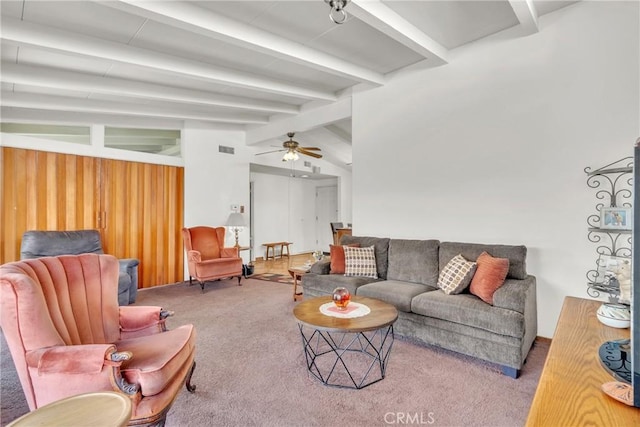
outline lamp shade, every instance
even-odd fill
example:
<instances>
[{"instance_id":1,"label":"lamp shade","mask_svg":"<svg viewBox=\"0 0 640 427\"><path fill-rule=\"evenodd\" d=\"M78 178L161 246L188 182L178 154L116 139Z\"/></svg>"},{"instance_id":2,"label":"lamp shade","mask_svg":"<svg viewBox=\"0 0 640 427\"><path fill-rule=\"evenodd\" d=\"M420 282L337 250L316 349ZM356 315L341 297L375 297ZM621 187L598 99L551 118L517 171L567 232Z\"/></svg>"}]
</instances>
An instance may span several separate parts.
<instances>
[{"instance_id":1,"label":"lamp shade","mask_svg":"<svg viewBox=\"0 0 640 427\"><path fill-rule=\"evenodd\" d=\"M244 218L241 213L234 212L229 215L226 225L230 227L243 227L245 226L245 222Z\"/></svg>"}]
</instances>

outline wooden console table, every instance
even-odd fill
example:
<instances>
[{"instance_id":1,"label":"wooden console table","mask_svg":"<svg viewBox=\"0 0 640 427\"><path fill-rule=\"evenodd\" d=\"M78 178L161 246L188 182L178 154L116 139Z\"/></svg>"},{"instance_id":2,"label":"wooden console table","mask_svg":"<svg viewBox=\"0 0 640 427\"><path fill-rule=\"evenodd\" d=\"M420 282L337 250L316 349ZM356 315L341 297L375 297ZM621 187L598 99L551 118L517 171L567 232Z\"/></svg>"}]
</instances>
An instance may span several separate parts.
<instances>
[{"instance_id":1,"label":"wooden console table","mask_svg":"<svg viewBox=\"0 0 640 427\"><path fill-rule=\"evenodd\" d=\"M628 339L630 335L629 329L618 329L605 326L597 320L596 313L601 302L572 297L566 297L556 329L527 420L526 426L640 426L640 409L631 407L619 402L608 396L601 389L601 385L607 382L616 381L600 364L598 350L602 342L621 339Z\"/></svg>"},{"instance_id":2,"label":"wooden console table","mask_svg":"<svg viewBox=\"0 0 640 427\"><path fill-rule=\"evenodd\" d=\"M266 255L265 259L267 262L270 258L275 260L276 254L275 247L278 246L280 247L280 258L285 257L283 256L289 257L290 252L288 247L293 243L284 241L282 242L276 242L264 243L261 245L266 247ZM286 247L286 254L283 252ZM269 254L271 251L271 257Z\"/></svg>"}]
</instances>

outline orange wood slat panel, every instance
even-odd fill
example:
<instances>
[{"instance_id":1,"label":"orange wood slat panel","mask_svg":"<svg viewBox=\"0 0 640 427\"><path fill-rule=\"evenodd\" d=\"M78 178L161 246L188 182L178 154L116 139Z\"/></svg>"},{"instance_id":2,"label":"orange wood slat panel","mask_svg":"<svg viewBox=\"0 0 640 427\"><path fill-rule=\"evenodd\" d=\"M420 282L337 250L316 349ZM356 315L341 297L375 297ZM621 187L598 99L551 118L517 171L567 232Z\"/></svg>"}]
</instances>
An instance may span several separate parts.
<instances>
[{"instance_id":1,"label":"orange wood slat panel","mask_svg":"<svg viewBox=\"0 0 640 427\"><path fill-rule=\"evenodd\" d=\"M103 240L106 251L120 258L136 258L140 260L139 275L139 287L147 287L179 281L183 278L182 245L181 240L169 239L170 235L178 235L182 226L182 180L177 197L173 192L177 190L176 185L170 185L173 176L183 176L183 168L115 160L103 160L101 165L103 185L102 190L102 206L106 219L106 227L102 229ZM176 202L166 204L165 199Z\"/></svg>"},{"instance_id":2,"label":"orange wood slat panel","mask_svg":"<svg viewBox=\"0 0 640 427\"><path fill-rule=\"evenodd\" d=\"M21 237L24 231L32 229L49 230L100 229L105 252L120 258L136 258L140 260L139 273L139 287L147 287L179 281L183 279L183 248L180 233L183 221L184 168L166 166L1 147L0 158L2 169L0 176L0 193L2 200L0 211L0 224L2 228L0 247L0 263L18 260Z\"/></svg>"}]
</instances>

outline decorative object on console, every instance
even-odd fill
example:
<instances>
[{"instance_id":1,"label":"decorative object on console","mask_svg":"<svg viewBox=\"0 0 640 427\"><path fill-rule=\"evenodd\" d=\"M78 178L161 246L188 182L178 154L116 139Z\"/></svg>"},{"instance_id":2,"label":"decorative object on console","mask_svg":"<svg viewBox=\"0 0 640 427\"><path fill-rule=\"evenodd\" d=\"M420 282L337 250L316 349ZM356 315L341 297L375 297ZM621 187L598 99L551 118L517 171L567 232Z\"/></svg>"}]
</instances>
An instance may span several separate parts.
<instances>
[{"instance_id":1,"label":"decorative object on console","mask_svg":"<svg viewBox=\"0 0 640 427\"><path fill-rule=\"evenodd\" d=\"M623 304L603 303L597 311L597 317L600 322L608 326L618 328L628 328L630 325L630 320L631 314L628 306Z\"/></svg>"},{"instance_id":2,"label":"decorative object on console","mask_svg":"<svg viewBox=\"0 0 640 427\"><path fill-rule=\"evenodd\" d=\"M227 219L226 226L230 228L230 231L234 231L235 241L235 247L240 248L239 242L239 238L238 234L246 225L244 218L242 214L237 212L232 212Z\"/></svg>"},{"instance_id":3,"label":"decorative object on console","mask_svg":"<svg viewBox=\"0 0 640 427\"><path fill-rule=\"evenodd\" d=\"M477 264L474 262L466 260L461 254L458 254L448 262L439 275L437 284L440 289L447 294L458 294L468 287L476 270Z\"/></svg>"},{"instance_id":4,"label":"decorative object on console","mask_svg":"<svg viewBox=\"0 0 640 427\"><path fill-rule=\"evenodd\" d=\"M610 229L631 230L632 226L632 212L631 208L607 207L603 207L600 209L601 217L600 228L605 229Z\"/></svg>"},{"instance_id":5,"label":"decorative object on console","mask_svg":"<svg viewBox=\"0 0 640 427\"><path fill-rule=\"evenodd\" d=\"M324 258L324 254L323 251L319 250L315 250L312 255L314 259L316 262L320 261Z\"/></svg>"},{"instance_id":6,"label":"decorative object on console","mask_svg":"<svg viewBox=\"0 0 640 427\"><path fill-rule=\"evenodd\" d=\"M374 246L364 247L359 247L343 246L345 257L345 276L356 276L378 278L376 263L375 250Z\"/></svg>"},{"instance_id":7,"label":"decorative object on console","mask_svg":"<svg viewBox=\"0 0 640 427\"><path fill-rule=\"evenodd\" d=\"M476 259L477 269L471 281L469 290L471 294L475 295L487 303L493 305L493 294L503 285L509 270L509 259L505 258L495 258L485 251Z\"/></svg>"},{"instance_id":8,"label":"decorative object on console","mask_svg":"<svg viewBox=\"0 0 640 427\"><path fill-rule=\"evenodd\" d=\"M588 174L587 185L591 188L597 189L595 198L605 201L596 204L597 214L590 215L587 219L589 240L600 245L595 249L599 256L596 262L596 268L587 272L588 285L587 294L594 298L599 298L603 294L607 294L610 303L630 303L630 270L632 219L632 189L633 157L626 157L594 170L588 167L583 170Z\"/></svg>"}]
</instances>

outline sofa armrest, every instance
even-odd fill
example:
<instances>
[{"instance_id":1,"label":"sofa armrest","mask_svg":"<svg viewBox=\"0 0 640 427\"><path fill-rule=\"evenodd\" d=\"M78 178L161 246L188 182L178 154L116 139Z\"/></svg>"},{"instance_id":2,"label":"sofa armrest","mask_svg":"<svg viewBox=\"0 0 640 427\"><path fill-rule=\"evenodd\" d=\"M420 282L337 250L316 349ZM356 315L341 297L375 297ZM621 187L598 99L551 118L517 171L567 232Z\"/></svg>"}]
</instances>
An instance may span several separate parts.
<instances>
[{"instance_id":1,"label":"sofa armrest","mask_svg":"<svg viewBox=\"0 0 640 427\"><path fill-rule=\"evenodd\" d=\"M50 374L80 374L99 375L107 363L111 367L110 354L116 351L116 347L112 344L93 344L87 345L53 346L26 352L26 362L30 369L36 369L39 376Z\"/></svg>"},{"instance_id":2,"label":"sofa armrest","mask_svg":"<svg viewBox=\"0 0 640 427\"><path fill-rule=\"evenodd\" d=\"M330 274L330 266L331 268L330 260L325 260L323 259L313 264L309 272L310 273L323 275Z\"/></svg>"},{"instance_id":3,"label":"sofa armrest","mask_svg":"<svg viewBox=\"0 0 640 427\"><path fill-rule=\"evenodd\" d=\"M123 271L128 272L139 265L139 259L127 258L125 259L119 259L120 271Z\"/></svg>"},{"instance_id":4,"label":"sofa armrest","mask_svg":"<svg viewBox=\"0 0 640 427\"><path fill-rule=\"evenodd\" d=\"M121 392L129 396L133 399L140 399L139 392L139 384L128 383L121 375L121 365L133 357L132 353L127 351L117 352L114 344L91 344L87 345L54 346L35 350L27 352L25 357L30 377L34 387L37 402L39 406L73 395L90 392L103 391L112 391Z\"/></svg>"},{"instance_id":5,"label":"sofa armrest","mask_svg":"<svg viewBox=\"0 0 640 427\"><path fill-rule=\"evenodd\" d=\"M533 298L535 300L536 296L535 287L536 281L534 276L529 275L527 278L521 280L517 279L507 279L503 285L493 294L493 306L512 310L524 314L527 303L527 299Z\"/></svg>"},{"instance_id":6,"label":"sofa armrest","mask_svg":"<svg viewBox=\"0 0 640 427\"><path fill-rule=\"evenodd\" d=\"M239 256L239 248L235 247L226 247L221 249L221 253L220 254L221 258L238 258Z\"/></svg>"},{"instance_id":7,"label":"sofa armrest","mask_svg":"<svg viewBox=\"0 0 640 427\"><path fill-rule=\"evenodd\" d=\"M121 339L133 338L163 332L166 330L166 317L168 312L157 306L119 306L119 319Z\"/></svg>"}]
</instances>

